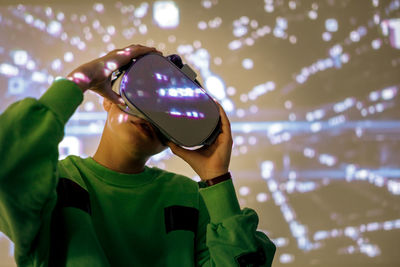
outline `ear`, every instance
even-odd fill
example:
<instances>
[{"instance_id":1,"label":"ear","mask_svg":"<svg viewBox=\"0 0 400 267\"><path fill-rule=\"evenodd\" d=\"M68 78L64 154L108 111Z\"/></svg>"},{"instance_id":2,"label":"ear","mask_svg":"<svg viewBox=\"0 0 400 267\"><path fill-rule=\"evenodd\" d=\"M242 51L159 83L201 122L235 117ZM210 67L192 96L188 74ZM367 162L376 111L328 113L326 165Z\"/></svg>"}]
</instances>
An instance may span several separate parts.
<instances>
[{"instance_id":1,"label":"ear","mask_svg":"<svg viewBox=\"0 0 400 267\"><path fill-rule=\"evenodd\" d=\"M105 111L109 112L109 110L110 110L113 103L108 99L107 98L103 98L103 107Z\"/></svg>"}]
</instances>

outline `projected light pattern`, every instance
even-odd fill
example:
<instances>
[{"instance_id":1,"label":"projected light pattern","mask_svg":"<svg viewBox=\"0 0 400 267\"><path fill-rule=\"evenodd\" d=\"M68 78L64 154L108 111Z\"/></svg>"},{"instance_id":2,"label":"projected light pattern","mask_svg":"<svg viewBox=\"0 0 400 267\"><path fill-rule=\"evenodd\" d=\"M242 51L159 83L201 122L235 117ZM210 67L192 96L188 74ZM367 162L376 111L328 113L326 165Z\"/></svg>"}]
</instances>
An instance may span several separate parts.
<instances>
[{"instance_id":1,"label":"projected light pattern","mask_svg":"<svg viewBox=\"0 0 400 267\"><path fill-rule=\"evenodd\" d=\"M232 1L214 0L199 0L189 4L181 0L146 2L136 4L99 2L94 4L81 4L77 7L16 5L0 8L0 34L11 38L0 40L1 111L14 102L27 96L38 97L60 76L64 76L77 65L134 42L154 46L166 55L176 53L198 73L206 91L222 105L230 117L234 143L231 166L241 204L256 204L260 220L260 228L269 235L278 248L274 265L279 266L338 266L400 264L397 251L400 229L400 210L397 204L400 196L400 145L399 91L400 87L400 0L370 0L360 5L357 1L345 0L332 1L270 0L255 2L238 1L232 11ZM67 124L64 140L59 144L60 159L71 153L84 156L93 154L106 117L97 94L87 92L83 103ZM197 177L176 163L170 149L151 158L150 164L162 168L171 169ZM160 87L159 96L181 99L200 96L198 89ZM177 107L169 112L173 116L201 118L201 114L195 110L181 110ZM7 243L0 255L12 255L13 245ZM118 66L107 61L105 75L109 74ZM155 72L154 78L161 82L169 78ZM87 78L77 73L73 78L81 81ZM6 239L0 232L0 244Z\"/></svg>"}]
</instances>

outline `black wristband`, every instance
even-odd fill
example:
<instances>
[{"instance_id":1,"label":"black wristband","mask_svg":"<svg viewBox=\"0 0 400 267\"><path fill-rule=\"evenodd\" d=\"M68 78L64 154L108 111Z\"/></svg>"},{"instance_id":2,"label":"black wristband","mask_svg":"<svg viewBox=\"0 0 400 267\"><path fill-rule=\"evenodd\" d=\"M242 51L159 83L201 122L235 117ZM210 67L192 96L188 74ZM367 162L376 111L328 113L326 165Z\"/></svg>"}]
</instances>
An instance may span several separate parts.
<instances>
[{"instance_id":1,"label":"black wristband","mask_svg":"<svg viewBox=\"0 0 400 267\"><path fill-rule=\"evenodd\" d=\"M204 182L208 185L206 186L211 186L222 182L228 180L232 178L230 172L228 172L224 174L219 176L212 179L207 180Z\"/></svg>"}]
</instances>

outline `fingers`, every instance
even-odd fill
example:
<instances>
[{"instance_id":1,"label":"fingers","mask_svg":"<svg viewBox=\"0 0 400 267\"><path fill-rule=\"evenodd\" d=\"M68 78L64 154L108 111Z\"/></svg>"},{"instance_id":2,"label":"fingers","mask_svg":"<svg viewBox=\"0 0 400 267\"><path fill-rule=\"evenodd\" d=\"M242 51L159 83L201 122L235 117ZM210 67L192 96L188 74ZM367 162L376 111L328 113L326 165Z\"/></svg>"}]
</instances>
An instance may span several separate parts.
<instances>
[{"instance_id":1,"label":"fingers","mask_svg":"<svg viewBox=\"0 0 400 267\"><path fill-rule=\"evenodd\" d=\"M185 158L186 155L192 151L185 150L185 149L180 147L174 143L170 141L168 142L167 143L167 144L173 153L182 158Z\"/></svg>"},{"instance_id":2,"label":"fingers","mask_svg":"<svg viewBox=\"0 0 400 267\"><path fill-rule=\"evenodd\" d=\"M112 51L106 55L105 55L103 59L105 68L109 70L110 73L127 64L133 59L143 55L149 53L153 52L162 54L153 47L149 47L138 45L132 45L121 49L117 49Z\"/></svg>"},{"instance_id":3,"label":"fingers","mask_svg":"<svg viewBox=\"0 0 400 267\"><path fill-rule=\"evenodd\" d=\"M221 126L223 134L224 133L229 133L227 134L231 135L231 126L228 118L224 110L221 105L217 102L216 102L219 108L220 115L221 119L221 122L222 126Z\"/></svg>"},{"instance_id":4,"label":"fingers","mask_svg":"<svg viewBox=\"0 0 400 267\"><path fill-rule=\"evenodd\" d=\"M113 91L110 84L108 83L104 86L106 87L105 90L102 91L101 95L106 98L113 102L114 104L121 105L126 105L123 99L117 94Z\"/></svg>"}]
</instances>

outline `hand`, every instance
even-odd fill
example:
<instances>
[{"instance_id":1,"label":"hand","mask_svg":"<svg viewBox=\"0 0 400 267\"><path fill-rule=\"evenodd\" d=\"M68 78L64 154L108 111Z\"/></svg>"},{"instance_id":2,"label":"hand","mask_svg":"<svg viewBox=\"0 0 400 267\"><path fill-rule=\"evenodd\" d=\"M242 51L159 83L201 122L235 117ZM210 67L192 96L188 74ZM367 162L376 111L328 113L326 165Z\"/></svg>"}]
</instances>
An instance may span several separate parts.
<instances>
[{"instance_id":1,"label":"hand","mask_svg":"<svg viewBox=\"0 0 400 267\"><path fill-rule=\"evenodd\" d=\"M154 48L147 47L139 45L132 45L121 49L117 49L110 52L102 57L89 62L80 66L67 75L67 79L69 79L76 83L81 89L83 93L87 90L91 90L108 99L117 104L124 104L124 102L119 95L112 91L111 86L111 74L120 67L126 65L133 59L145 54L152 52L161 53Z\"/></svg>"},{"instance_id":2,"label":"hand","mask_svg":"<svg viewBox=\"0 0 400 267\"><path fill-rule=\"evenodd\" d=\"M187 162L200 177L203 181L212 179L228 172L233 142L232 137L230 123L226 114L221 105L218 103L222 126L221 127L222 131L211 145L193 151L185 149L171 142L166 143L172 151L172 152Z\"/></svg>"}]
</instances>

